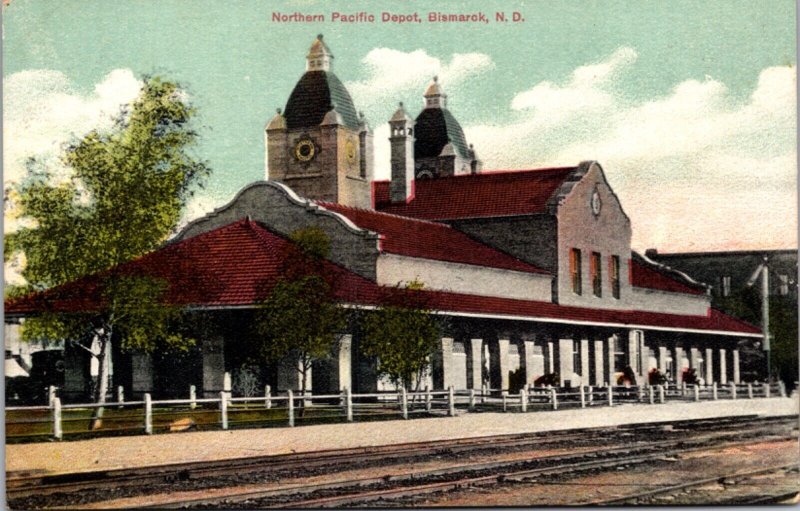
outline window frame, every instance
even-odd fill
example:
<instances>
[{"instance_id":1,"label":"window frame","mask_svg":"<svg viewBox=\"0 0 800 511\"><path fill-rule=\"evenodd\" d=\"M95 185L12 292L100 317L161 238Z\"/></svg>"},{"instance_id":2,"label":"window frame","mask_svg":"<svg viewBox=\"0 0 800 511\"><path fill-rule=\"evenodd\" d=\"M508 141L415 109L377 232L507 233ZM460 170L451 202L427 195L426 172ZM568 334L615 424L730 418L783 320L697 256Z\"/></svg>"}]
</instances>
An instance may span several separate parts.
<instances>
[{"instance_id":1,"label":"window frame","mask_svg":"<svg viewBox=\"0 0 800 511\"><path fill-rule=\"evenodd\" d=\"M609 276L611 291L611 296L615 299L620 299L620 291L621 285L620 273L621 269L620 264L620 257L617 255L611 255L609 258Z\"/></svg>"},{"instance_id":2,"label":"window frame","mask_svg":"<svg viewBox=\"0 0 800 511\"><path fill-rule=\"evenodd\" d=\"M592 284L592 292L595 297L602 298L602 257L601 253L592 251L590 257L590 276Z\"/></svg>"},{"instance_id":3,"label":"window frame","mask_svg":"<svg viewBox=\"0 0 800 511\"><path fill-rule=\"evenodd\" d=\"M570 280L573 293L577 295L582 295L582 257L581 250L577 248L570 248L569 259Z\"/></svg>"}]
</instances>

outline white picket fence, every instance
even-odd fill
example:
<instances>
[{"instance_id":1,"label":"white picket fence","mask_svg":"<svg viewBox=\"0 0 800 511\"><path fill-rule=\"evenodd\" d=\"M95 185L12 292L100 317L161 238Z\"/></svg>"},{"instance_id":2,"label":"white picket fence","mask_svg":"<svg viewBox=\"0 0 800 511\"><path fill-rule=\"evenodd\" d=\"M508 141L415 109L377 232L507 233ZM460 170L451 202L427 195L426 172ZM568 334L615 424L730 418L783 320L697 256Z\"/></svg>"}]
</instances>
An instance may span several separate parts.
<instances>
[{"instance_id":1,"label":"white picket fence","mask_svg":"<svg viewBox=\"0 0 800 511\"><path fill-rule=\"evenodd\" d=\"M7 434L15 427L43 427L45 422L50 424L46 432L37 434L61 440L65 437L65 428L70 436L98 436L123 433L145 433L200 428L262 427L276 425L293 427L299 423L337 422L383 418L408 418L412 415L455 416L457 411L525 412L606 406L630 403L654 404L685 401L768 398L772 396L786 396L786 386L781 382L775 384L679 385L631 386L527 387L514 394L496 389L436 390L383 392L355 394L346 388L339 394L316 395L297 395L291 391L274 395L268 385L261 396L234 397L230 391L222 391L214 398L197 398L195 386L190 386L188 399L152 400L150 394L144 394L142 401L125 401L122 388L117 389L116 401L103 403L62 404L55 388L50 387L49 406L6 407L6 422ZM83 424L96 424L92 417L100 407L103 413L101 420L106 424L94 431ZM25 437L25 433L12 435L8 438ZM80 428L64 426L79 422Z\"/></svg>"}]
</instances>

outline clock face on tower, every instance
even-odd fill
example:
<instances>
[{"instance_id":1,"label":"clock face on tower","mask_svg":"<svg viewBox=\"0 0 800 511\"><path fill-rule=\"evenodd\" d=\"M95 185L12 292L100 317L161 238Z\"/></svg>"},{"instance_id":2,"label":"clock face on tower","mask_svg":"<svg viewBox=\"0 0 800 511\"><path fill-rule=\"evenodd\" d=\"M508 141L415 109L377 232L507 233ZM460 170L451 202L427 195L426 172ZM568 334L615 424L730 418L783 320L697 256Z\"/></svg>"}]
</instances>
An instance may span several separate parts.
<instances>
[{"instance_id":1,"label":"clock face on tower","mask_svg":"<svg viewBox=\"0 0 800 511\"><path fill-rule=\"evenodd\" d=\"M356 164L356 148L355 144L352 140L348 139L345 145L345 154L347 162L351 165Z\"/></svg>"},{"instance_id":2,"label":"clock face on tower","mask_svg":"<svg viewBox=\"0 0 800 511\"><path fill-rule=\"evenodd\" d=\"M307 162L312 160L316 155L317 149L315 144L312 140L308 138L300 139L295 145L294 150L294 155L297 160L303 162Z\"/></svg>"},{"instance_id":3,"label":"clock face on tower","mask_svg":"<svg viewBox=\"0 0 800 511\"><path fill-rule=\"evenodd\" d=\"M594 190L591 199L591 208L592 212L595 216L599 215L602 205L601 199L598 190Z\"/></svg>"}]
</instances>

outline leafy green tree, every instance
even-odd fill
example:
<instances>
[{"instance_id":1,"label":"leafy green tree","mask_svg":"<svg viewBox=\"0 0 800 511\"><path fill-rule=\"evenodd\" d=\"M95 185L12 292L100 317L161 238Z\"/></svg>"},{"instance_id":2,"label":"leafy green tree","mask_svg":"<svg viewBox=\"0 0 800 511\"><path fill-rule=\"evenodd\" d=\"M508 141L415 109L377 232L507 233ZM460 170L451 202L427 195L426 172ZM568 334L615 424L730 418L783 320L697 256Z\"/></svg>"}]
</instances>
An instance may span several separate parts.
<instances>
[{"instance_id":1,"label":"leafy green tree","mask_svg":"<svg viewBox=\"0 0 800 511\"><path fill-rule=\"evenodd\" d=\"M420 281L412 281L405 287L398 286L386 297L384 305L375 311L364 315L362 319L362 330L365 336L361 342L361 348L365 355L378 357L379 361L378 373L382 377L387 377L394 385L417 391L428 370L430 361L440 337L441 325L432 315L423 294L419 293L424 287Z\"/></svg>"},{"instance_id":2,"label":"leafy green tree","mask_svg":"<svg viewBox=\"0 0 800 511\"><path fill-rule=\"evenodd\" d=\"M769 295L769 306L771 345L770 361L772 375L779 378L791 386L798 377L798 318L797 303L788 296ZM738 290L727 297L717 299L717 305L723 310L755 325L761 325L762 321L761 311L762 303L760 291L756 285ZM758 359L754 361L743 360L743 365L751 366L758 365L758 371L751 369L753 373L762 372L764 366L763 353L759 347L757 353ZM755 350L749 349L743 352L743 357Z\"/></svg>"},{"instance_id":3,"label":"leafy green tree","mask_svg":"<svg viewBox=\"0 0 800 511\"><path fill-rule=\"evenodd\" d=\"M108 370L106 358L112 339L119 340L122 349L152 351L159 342L176 349L187 349L194 341L172 329L181 311L162 305L166 282L150 277L130 274L119 266L158 247L176 227L186 201L208 173L208 167L189 152L198 135L189 122L195 113L179 85L156 77L146 77L136 101L122 107L111 130L92 131L66 148L62 161L72 172L71 181L54 185L50 171L38 169L19 187L18 198L21 215L33 221L5 238L5 258L22 251L27 259L22 274L27 283L25 291L43 291L93 275L99 282L92 300L76 312L45 311L25 321L23 339L64 339L88 350L100 363L94 398L100 404L106 400ZM70 294L71 284L61 288L61 294ZM99 352L89 349L92 344L99 347Z\"/></svg>"},{"instance_id":4,"label":"leafy green tree","mask_svg":"<svg viewBox=\"0 0 800 511\"><path fill-rule=\"evenodd\" d=\"M261 353L270 361L297 361L297 368L301 377L301 393L306 394L308 375L314 361L326 357L330 354L339 334L347 326L347 313L337 305L334 293L335 277L329 272L324 271L323 265L330 248L330 240L324 232L316 228L296 230L289 238L293 241L282 258L284 262L283 277L278 280L257 312L254 321L257 337L261 342Z\"/></svg>"}]
</instances>

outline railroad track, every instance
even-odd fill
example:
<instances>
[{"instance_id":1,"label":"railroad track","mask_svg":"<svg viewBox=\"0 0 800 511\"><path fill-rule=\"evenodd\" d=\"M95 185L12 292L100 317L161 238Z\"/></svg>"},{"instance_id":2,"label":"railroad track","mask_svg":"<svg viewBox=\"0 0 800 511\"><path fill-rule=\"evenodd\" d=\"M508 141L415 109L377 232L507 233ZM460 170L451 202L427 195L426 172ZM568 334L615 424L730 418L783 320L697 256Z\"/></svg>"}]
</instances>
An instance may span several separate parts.
<instances>
[{"instance_id":1,"label":"railroad track","mask_svg":"<svg viewBox=\"0 0 800 511\"><path fill-rule=\"evenodd\" d=\"M587 504L593 506L613 506L632 505L665 504L663 497L692 491L712 484L733 485L757 476L773 474L796 473L800 470L800 462L746 471L740 471L725 475L695 480L620 497L609 499L597 500ZM750 505L775 503L798 495L797 478L792 486L787 491L771 492L767 495L727 497L719 501L708 502L707 505L737 505L746 504Z\"/></svg>"},{"instance_id":2,"label":"railroad track","mask_svg":"<svg viewBox=\"0 0 800 511\"><path fill-rule=\"evenodd\" d=\"M211 498L183 499L145 507L168 509L183 508L277 508L305 508L346 507L411 498L466 488L512 483L526 483L551 476L565 477L585 472L607 470L670 459L677 455L707 449L721 439L704 438L693 441L679 440L661 446L615 447L568 455L547 456L525 461L515 460L499 462L466 464L460 466L414 472L400 475L342 480L319 484L280 488L263 491L248 491ZM748 441L724 442L725 446L746 445Z\"/></svg>"},{"instance_id":3,"label":"railroad track","mask_svg":"<svg viewBox=\"0 0 800 511\"><path fill-rule=\"evenodd\" d=\"M10 477L7 481L7 494L10 502L29 504L22 507L40 507L23 500L27 497L41 498L53 493L68 494L88 489L96 490L129 486L143 488L154 482L165 483L201 481L208 478L241 474L245 471L275 473L297 470L305 471L315 468L333 467L336 472L350 466L363 466L370 463L384 464L439 454L451 455L504 449L530 450L551 445L572 445L580 441L604 442L623 441L629 444L637 439L651 439L663 435L683 436L687 433L702 431L696 441L730 441L754 433L762 434L767 426L783 427L796 417L761 418L749 416L710 419L703 421L674 421L610 428L587 428L578 430L456 439L438 442L427 442L375 447L226 460L216 462L186 463L164 466L74 474L40 475L24 477ZM366 480L352 482L353 487L370 486L373 482ZM482 469L500 470L505 467L497 466ZM245 501L256 496L241 494ZM200 501L196 501L187 505L205 505ZM309 494L308 486L299 493ZM336 490L319 487L319 491ZM227 486L237 484L229 480ZM513 477L513 471L505 475Z\"/></svg>"}]
</instances>

